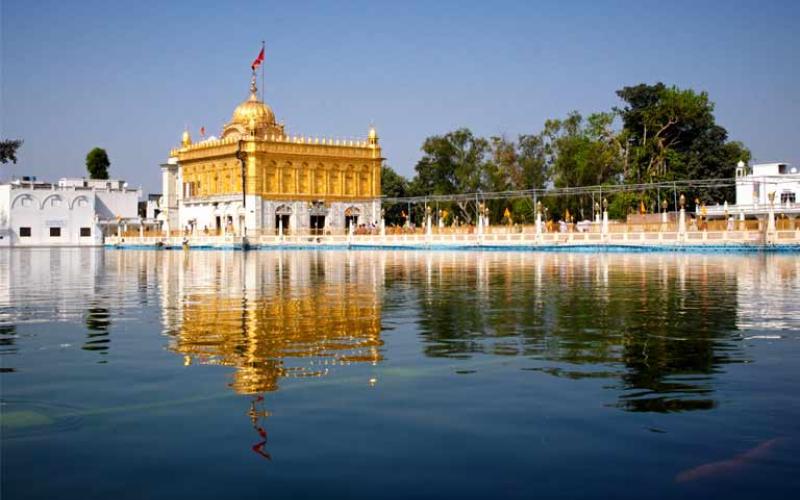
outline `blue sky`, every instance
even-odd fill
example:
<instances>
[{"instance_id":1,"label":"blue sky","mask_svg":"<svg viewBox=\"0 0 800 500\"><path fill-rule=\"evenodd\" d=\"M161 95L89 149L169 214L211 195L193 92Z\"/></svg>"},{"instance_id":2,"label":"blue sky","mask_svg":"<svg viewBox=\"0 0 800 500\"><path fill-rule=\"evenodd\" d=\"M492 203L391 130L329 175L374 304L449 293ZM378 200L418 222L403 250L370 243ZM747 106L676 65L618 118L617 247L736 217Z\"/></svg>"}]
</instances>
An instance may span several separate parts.
<instances>
[{"instance_id":1,"label":"blue sky","mask_svg":"<svg viewBox=\"0 0 800 500\"><path fill-rule=\"evenodd\" d=\"M656 1L381 2L218 1L164 2L0 0L2 37L0 135L25 139L18 165L3 168L2 175L36 175L42 178L85 175L84 155L94 146L106 147L112 162L111 175L154 192L160 191L160 166L187 124L196 138L200 126L215 134L247 93L250 63L264 39L267 43L265 99L292 133L345 137L364 136L371 121L377 126L388 163L404 175L412 175L423 138L464 126L481 135L536 133L546 120L577 110L586 114L619 105L615 91L623 86L656 81L708 91L716 106L717 121L751 149L757 161L787 160L800 165L800 95L798 59L800 52L800 1Z\"/></svg>"}]
</instances>

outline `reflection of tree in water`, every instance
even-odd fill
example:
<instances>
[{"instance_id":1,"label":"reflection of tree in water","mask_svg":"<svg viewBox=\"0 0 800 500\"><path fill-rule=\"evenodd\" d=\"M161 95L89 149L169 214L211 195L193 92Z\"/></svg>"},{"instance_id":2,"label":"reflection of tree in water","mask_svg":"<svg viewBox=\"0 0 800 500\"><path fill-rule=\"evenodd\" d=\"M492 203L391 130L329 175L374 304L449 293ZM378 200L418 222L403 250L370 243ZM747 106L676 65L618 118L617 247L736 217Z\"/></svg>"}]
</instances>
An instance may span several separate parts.
<instances>
[{"instance_id":1,"label":"reflection of tree in water","mask_svg":"<svg viewBox=\"0 0 800 500\"><path fill-rule=\"evenodd\" d=\"M110 342L109 333L111 322L109 309L94 305L88 309L84 319L87 330L87 339L82 347L83 350L100 352L102 354L107 354Z\"/></svg>"},{"instance_id":2,"label":"reflection of tree in water","mask_svg":"<svg viewBox=\"0 0 800 500\"><path fill-rule=\"evenodd\" d=\"M495 262L483 257L477 263L434 268L431 285L423 284L419 288L420 329L426 341L425 352L428 356L462 358L478 353L497 355L520 355L560 366L546 366L533 369L557 376L572 378L618 378L622 393L616 406L629 411L653 411L660 412L708 409L713 407L711 376L723 364L739 361L739 353L729 337L736 328L737 288L735 274L684 265L681 270L674 262L651 266L653 260L618 267L610 256L603 276L599 262L578 259L568 264L550 255L535 264L529 260L523 264ZM393 273L409 271L395 268Z\"/></svg>"},{"instance_id":3,"label":"reflection of tree in water","mask_svg":"<svg viewBox=\"0 0 800 500\"><path fill-rule=\"evenodd\" d=\"M0 325L0 373L10 373L15 371L13 367L6 366L6 362L10 354L15 354L18 350L18 349L15 343L16 335L16 329L14 325L9 325Z\"/></svg>"}]
</instances>

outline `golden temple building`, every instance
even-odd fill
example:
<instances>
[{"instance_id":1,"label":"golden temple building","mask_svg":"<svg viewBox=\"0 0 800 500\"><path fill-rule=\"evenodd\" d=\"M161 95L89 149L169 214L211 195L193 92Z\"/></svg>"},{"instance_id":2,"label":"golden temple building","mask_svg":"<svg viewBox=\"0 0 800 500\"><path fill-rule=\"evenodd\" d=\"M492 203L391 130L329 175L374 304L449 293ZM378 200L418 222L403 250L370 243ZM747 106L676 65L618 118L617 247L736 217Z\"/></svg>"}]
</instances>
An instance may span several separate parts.
<instances>
[{"instance_id":1,"label":"golden temple building","mask_svg":"<svg viewBox=\"0 0 800 500\"><path fill-rule=\"evenodd\" d=\"M226 234L249 235L285 232L321 234L345 231L351 225L378 224L380 220L381 168L383 160L376 130L371 126L367 138L352 140L308 137L288 134L283 124L278 123L271 108L259 99L254 73L251 81L249 98L237 106L220 136L193 142L187 130L183 134L181 146L171 151L168 162L162 165L162 219L165 231L187 231L193 234Z\"/></svg>"}]
</instances>

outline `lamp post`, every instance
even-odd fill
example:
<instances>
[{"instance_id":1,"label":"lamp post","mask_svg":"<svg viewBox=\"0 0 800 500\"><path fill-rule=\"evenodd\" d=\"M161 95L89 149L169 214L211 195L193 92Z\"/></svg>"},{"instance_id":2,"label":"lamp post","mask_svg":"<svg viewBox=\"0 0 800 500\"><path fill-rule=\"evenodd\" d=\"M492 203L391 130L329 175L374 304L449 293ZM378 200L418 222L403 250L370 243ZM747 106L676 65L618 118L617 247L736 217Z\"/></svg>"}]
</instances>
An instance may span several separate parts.
<instances>
[{"instance_id":1,"label":"lamp post","mask_svg":"<svg viewBox=\"0 0 800 500\"><path fill-rule=\"evenodd\" d=\"M242 182L242 207L245 214L241 220L242 224L241 231L243 236L246 236L246 164L245 166L246 159L246 155L243 150L244 140L239 140L236 156L240 163Z\"/></svg>"}]
</instances>

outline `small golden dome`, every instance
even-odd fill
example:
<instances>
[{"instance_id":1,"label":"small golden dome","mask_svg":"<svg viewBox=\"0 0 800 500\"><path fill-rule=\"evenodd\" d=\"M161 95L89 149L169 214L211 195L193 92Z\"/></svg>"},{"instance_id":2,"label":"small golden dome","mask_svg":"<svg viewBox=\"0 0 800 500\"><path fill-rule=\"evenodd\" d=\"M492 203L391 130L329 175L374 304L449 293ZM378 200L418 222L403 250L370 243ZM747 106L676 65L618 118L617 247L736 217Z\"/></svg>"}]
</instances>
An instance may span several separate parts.
<instances>
[{"instance_id":1,"label":"small golden dome","mask_svg":"<svg viewBox=\"0 0 800 500\"><path fill-rule=\"evenodd\" d=\"M182 135L182 146L186 147L192 144L192 141L188 130L185 130Z\"/></svg>"},{"instance_id":2,"label":"small golden dome","mask_svg":"<svg viewBox=\"0 0 800 500\"><path fill-rule=\"evenodd\" d=\"M370 126L369 132L368 134L368 138L373 140L377 138L377 134L376 130L374 126Z\"/></svg>"}]
</instances>

